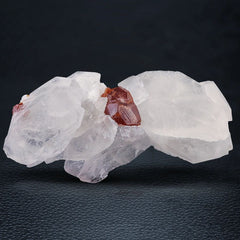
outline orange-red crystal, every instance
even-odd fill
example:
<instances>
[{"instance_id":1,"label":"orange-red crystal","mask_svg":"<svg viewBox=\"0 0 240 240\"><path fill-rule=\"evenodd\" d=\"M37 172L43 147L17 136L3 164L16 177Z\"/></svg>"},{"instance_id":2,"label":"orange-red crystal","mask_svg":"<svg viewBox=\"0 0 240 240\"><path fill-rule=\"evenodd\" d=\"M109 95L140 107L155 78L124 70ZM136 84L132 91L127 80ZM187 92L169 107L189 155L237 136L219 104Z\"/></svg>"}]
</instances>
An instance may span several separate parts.
<instances>
[{"instance_id":1,"label":"orange-red crystal","mask_svg":"<svg viewBox=\"0 0 240 240\"><path fill-rule=\"evenodd\" d=\"M141 118L138 110L129 91L121 87L115 87L117 88L109 89L111 88L106 88L105 92L100 96L109 98L108 99L107 104L105 109L105 113L106 115L110 115L112 119L120 125L133 126L137 126L141 124Z\"/></svg>"}]
</instances>

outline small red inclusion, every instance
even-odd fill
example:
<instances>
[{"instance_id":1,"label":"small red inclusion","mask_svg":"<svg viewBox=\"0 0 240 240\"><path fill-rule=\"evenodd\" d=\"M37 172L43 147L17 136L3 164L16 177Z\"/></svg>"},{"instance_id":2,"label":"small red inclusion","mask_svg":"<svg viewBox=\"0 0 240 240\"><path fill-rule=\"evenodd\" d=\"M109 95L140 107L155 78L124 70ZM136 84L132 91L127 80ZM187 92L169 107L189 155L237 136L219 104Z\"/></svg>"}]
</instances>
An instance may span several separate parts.
<instances>
[{"instance_id":1,"label":"small red inclusion","mask_svg":"<svg viewBox=\"0 0 240 240\"><path fill-rule=\"evenodd\" d=\"M12 114L14 114L14 113L19 111L23 108L23 104L21 101L20 103L13 106L12 110Z\"/></svg>"},{"instance_id":2,"label":"small red inclusion","mask_svg":"<svg viewBox=\"0 0 240 240\"><path fill-rule=\"evenodd\" d=\"M113 90L112 89L107 87L104 92L101 96L102 97L107 97Z\"/></svg>"},{"instance_id":3,"label":"small red inclusion","mask_svg":"<svg viewBox=\"0 0 240 240\"><path fill-rule=\"evenodd\" d=\"M116 122L120 125L133 126L137 126L141 124L141 118L138 110L129 91L121 87L115 87L117 88L109 89L111 88L106 88L105 92L100 96L109 98L108 99L107 104L105 109L105 113L106 115L110 115L115 122Z\"/></svg>"}]
</instances>

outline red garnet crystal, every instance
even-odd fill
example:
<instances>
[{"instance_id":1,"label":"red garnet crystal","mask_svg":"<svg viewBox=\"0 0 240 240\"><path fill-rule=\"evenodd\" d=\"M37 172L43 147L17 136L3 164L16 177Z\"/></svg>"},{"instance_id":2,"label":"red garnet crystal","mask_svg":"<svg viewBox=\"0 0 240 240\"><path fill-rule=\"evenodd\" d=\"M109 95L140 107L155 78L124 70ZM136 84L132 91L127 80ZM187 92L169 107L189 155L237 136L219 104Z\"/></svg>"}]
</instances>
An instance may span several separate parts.
<instances>
[{"instance_id":1,"label":"red garnet crystal","mask_svg":"<svg viewBox=\"0 0 240 240\"><path fill-rule=\"evenodd\" d=\"M105 97L109 98L108 99L104 114L109 115L110 115L112 119L120 125L133 126L137 126L141 124L141 118L138 110L129 91L121 87L115 87L117 88L109 89L111 88L106 88L105 92L100 96Z\"/></svg>"}]
</instances>

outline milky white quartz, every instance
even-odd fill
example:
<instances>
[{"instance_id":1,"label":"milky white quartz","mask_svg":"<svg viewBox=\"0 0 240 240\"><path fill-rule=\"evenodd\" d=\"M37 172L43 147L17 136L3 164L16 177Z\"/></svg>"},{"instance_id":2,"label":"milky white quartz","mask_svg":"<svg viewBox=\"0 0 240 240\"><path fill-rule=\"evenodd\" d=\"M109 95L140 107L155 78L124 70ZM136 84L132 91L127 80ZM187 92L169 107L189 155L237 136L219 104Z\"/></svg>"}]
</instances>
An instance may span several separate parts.
<instances>
[{"instance_id":1,"label":"milky white quartz","mask_svg":"<svg viewBox=\"0 0 240 240\"><path fill-rule=\"evenodd\" d=\"M150 146L150 142L145 132L141 127L135 126L119 126L115 139L111 146L110 146L100 153L84 161L65 161L64 169L68 173L77 177L82 181L95 183L100 181L107 177L108 173L112 170L117 167L128 163L134 159L140 154L144 151Z\"/></svg>"},{"instance_id":2,"label":"milky white quartz","mask_svg":"<svg viewBox=\"0 0 240 240\"><path fill-rule=\"evenodd\" d=\"M13 114L8 134L5 140L4 149L8 157L18 162L30 167L45 161L46 163L65 158L75 160L77 152L80 159L87 157L92 154L96 154L101 151L110 146L114 140L117 130L117 124L108 116L104 114L106 99L100 97L106 87L103 83L100 83L100 74L96 73L78 72L67 78L56 77L32 92L29 96L22 99L23 109ZM81 146L77 150L76 138Z\"/></svg>"},{"instance_id":3,"label":"milky white quartz","mask_svg":"<svg viewBox=\"0 0 240 240\"><path fill-rule=\"evenodd\" d=\"M192 163L196 163L220 157L227 154L232 148L231 138L228 127L228 121L232 120L231 109L221 92L213 81L197 82L184 74L179 72L167 71L149 71L128 78L119 83L120 86L130 91L134 101L138 108L142 122L140 126L120 126L109 116L104 114L107 99L100 96L107 87L100 80L100 74L92 72L77 72L67 78L56 77L21 99L23 108L13 114L8 134L4 144L4 150L8 157L20 163L31 167L43 162L49 163L62 159L66 160L64 167L65 171L85 182L96 183L107 177L108 173L115 168L130 162L151 145L156 149L171 155L179 157Z\"/></svg>"},{"instance_id":4,"label":"milky white quartz","mask_svg":"<svg viewBox=\"0 0 240 240\"><path fill-rule=\"evenodd\" d=\"M130 91L135 100L142 119L142 126L151 140L151 143L156 149L171 155L179 157L192 163L196 163L220 157L227 154L232 148L232 142L227 122L232 120L231 109L226 100L214 82L210 81L201 82L197 82L184 74L180 72L166 71L149 71L130 77L118 84Z\"/></svg>"}]
</instances>

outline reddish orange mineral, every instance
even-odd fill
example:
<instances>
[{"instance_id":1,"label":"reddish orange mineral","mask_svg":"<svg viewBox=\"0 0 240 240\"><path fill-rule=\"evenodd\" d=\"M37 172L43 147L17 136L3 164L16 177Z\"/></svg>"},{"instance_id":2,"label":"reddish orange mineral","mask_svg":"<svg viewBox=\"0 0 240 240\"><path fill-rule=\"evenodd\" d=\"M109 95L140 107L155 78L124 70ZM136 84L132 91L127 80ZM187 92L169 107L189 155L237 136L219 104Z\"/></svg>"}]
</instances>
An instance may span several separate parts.
<instances>
[{"instance_id":1,"label":"reddish orange mineral","mask_svg":"<svg viewBox=\"0 0 240 240\"><path fill-rule=\"evenodd\" d=\"M13 106L12 113L13 114L16 112L20 111L23 107L23 103L21 101L20 103Z\"/></svg>"},{"instance_id":2,"label":"reddish orange mineral","mask_svg":"<svg viewBox=\"0 0 240 240\"><path fill-rule=\"evenodd\" d=\"M129 91L121 87L115 87L117 88L109 89L111 88L106 88L105 92L100 96L105 97L109 98L108 99L104 114L109 115L110 115L112 119L120 125L133 126L137 126L141 124L141 118L138 110Z\"/></svg>"}]
</instances>

